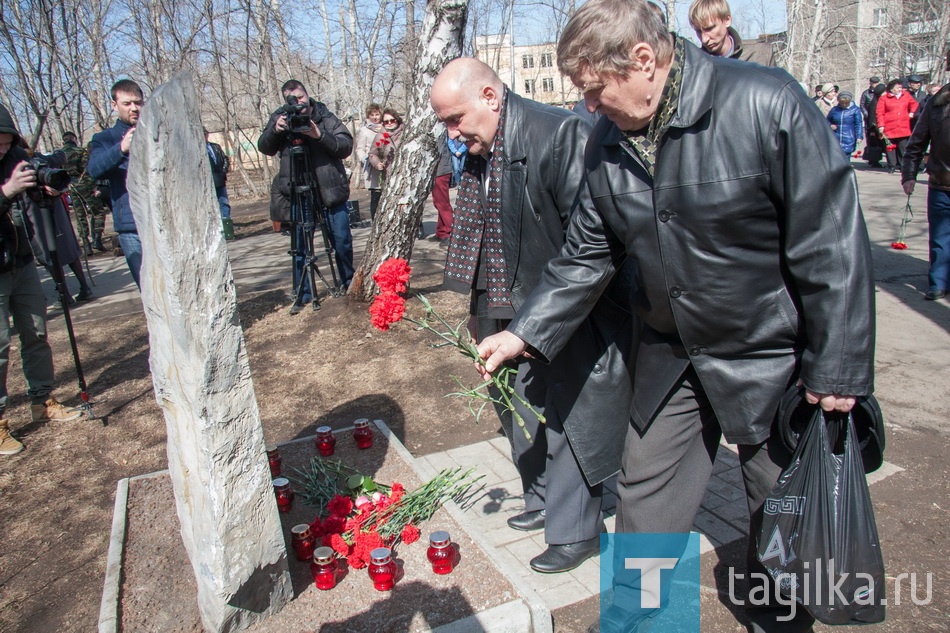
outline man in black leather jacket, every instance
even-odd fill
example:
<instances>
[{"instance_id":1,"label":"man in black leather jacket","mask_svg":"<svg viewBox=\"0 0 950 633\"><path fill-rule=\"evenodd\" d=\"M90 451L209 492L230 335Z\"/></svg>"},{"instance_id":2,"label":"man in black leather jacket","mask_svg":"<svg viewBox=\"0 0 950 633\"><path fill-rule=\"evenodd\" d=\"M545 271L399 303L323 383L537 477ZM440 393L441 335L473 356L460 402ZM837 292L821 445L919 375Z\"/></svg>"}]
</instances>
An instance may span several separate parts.
<instances>
[{"instance_id":1,"label":"man in black leather jacket","mask_svg":"<svg viewBox=\"0 0 950 633\"><path fill-rule=\"evenodd\" d=\"M475 59L461 58L447 64L432 86L431 103L436 115L444 121L450 138L463 140L469 151L459 187L445 271L445 286L471 295L471 332L478 339L504 329L538 281L544 264L559 253L573 209L591 204L583 183L583 149L590 127L573 113L524 99L509 91L490 67ZM621 278L605 295L566 344L564 352L548 366L528 359L518 363L515 390L535 411L514 403L524 422L524 430L500 412L524 490L525 512L508 519L509 527L522 530L544 529L547 549L531 561L531 568L544 574L572 570L598 551L602 522L600 510L603 481L618 471L627 421L631 385L624 360L632 336L629 280ZM547 417L542 426L535 412Z\"/></svg>"},{"instance_id":2,"label":"man in black leather jacket","mask_svg":"<svg viewBox=\"0 0 950 633\"><path fill-rule=\"evenodd\" d=\"M931 99L920 113L907 146L902 171L902 183L905 194L909 195L913 193L919 166L929 145L929 157L927 161L928 183L928 214L930 258L929 285L925 298L929 300L937 300L945 297L950 288L950 84L947 84ZM950 68L950 51L946 67Z\"/></svg>"},{"instance_id":3,"label":"man in black leather jacket","mask_svg":"<svg viewBox=\"0 0 950 633\"><path fill-rule=\"evenodd\" d=\"M603 115L588 142L585 166L594 207L574 214L562 254L547 266L540 283L506 331L479 344L488 371L529 349L536 358L552 358L613 276L618 249L637 259L639 276L636 306L645 325L636 360L631 423L618 490L620 498L617 528L620 532L689 532L703 497L721 436L738 446L750 516L749 572L765 573L754 552L764 499L790 459L771 431L780 400L788 388L802 381L808 401L827 410L850 411L856 398L873 390L874 294L869 243L852 172L822 116L786 71L709 56L667 31L642 0L590 0L570 20L558 45L558 65L584 93L588 106ZM811 625L808 616L781 623L789 609L746 609L755 631L804 631ZM632 628L622 614L608 613L602 627ZM619 62L614 51L630 51Z\"/></svg>"},{"instance_id":4,"label":"man in black leather jacket","mask_svg":"<svg viewBox=\"0 0 950 633\"><path fill-rule=\"evenodd\" d=\"M342 161L352 153L353 139L345 125L323 104L311 98L301 82L289 79L281 88L282 97L295 96L300 104L306 104L302 114L310 117L310 127L306 132L295 134L290 131L287 114L281 109L275 111L259 137L258 148L264 154L270 156L280 154L280 168L274 180L272 195L290 199L290 147L297 141L305 146L316 185L315 204L326 209L329 228L329 238L334 249L341 284L344 290L348 288L354 272L352 238L349 226L349 215L346 203L349 196L349 181ZM311 293L317 290L309 288L309 276L303 273L304 258L298 254L295 264L294 285L296 290L301 274L304 291L300 301L292 307L291 314L297 314L311 299ZM289 216L271 219L287 222L291 220ZM297 238L298 250L303 238ZM277 207L289 209L289 204Z\"/></svg>"}]
</instances>

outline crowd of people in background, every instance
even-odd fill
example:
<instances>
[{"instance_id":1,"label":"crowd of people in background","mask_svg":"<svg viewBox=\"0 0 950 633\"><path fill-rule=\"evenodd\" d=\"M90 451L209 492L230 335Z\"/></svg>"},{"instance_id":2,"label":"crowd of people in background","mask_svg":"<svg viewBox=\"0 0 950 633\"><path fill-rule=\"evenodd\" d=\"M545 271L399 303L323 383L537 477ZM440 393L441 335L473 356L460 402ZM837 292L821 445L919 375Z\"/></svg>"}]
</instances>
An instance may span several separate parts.
<instances>
[{"instance_id":1,"label":"crowd of people in background","mask_svg":"<svg viewBox=\"0 0 950 633\"><path fill-rule=\"evenodd\" d=\"M856 157L862 157L872 168L884 168L890 173L896 173L902 169L904 151L923 107L941 89L939 84L924 84L921 75L913 74L907 77L894 79L884 82L877 76L870 76L868 88L862 92L856 104L852 93L829 82L814 86L814 102L827 119L844 153Z\"/></svg>"}]
</instances>

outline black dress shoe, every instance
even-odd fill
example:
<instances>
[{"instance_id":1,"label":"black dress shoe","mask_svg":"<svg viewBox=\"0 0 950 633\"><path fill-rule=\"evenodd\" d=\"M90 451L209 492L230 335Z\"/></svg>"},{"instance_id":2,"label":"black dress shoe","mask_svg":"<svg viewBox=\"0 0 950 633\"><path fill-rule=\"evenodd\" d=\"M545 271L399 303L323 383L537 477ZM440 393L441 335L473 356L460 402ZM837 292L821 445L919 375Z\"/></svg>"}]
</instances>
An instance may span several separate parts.
<instances>
[{"instance_id":1,"label":"black dress shoe","mask_svg":"<svg viewBox=\"0 0 950 633\"><path fill-rule=\"evenodd\" d=\"M541 554L530 561L530 567L535 571L542 573L558 573L568 571L576 568L593 555L599 553L600 545L600 535L588 540L575 543L560 545L551 545Z\"/></svg>"},{"instance_id":2,"label":"black dress shoe","mask_svg":"<svg viewBox=\"0 0 950 633\"><path fill-rule=\"evenodd\" d=\"M522 531L531 531L541 529L545 526L545 519L544 510L525 512L507 519L508 526L514 529Z\"/></svg>"},{"instance_id":3,"label":"black dress shoe","mask_svg":"<svg viewBox=\"0 0 950 633\"><path fill-rule=\"evenodd\" d=\"M656 609L648 611L631 612L612 603L601 615L596 622L588 628L588 633L637 633L641 624L655 617L664 609Z\"/></svg>"},{"instance_id":4,"label":"black dress shoe","mask_svg":"<svg viewBox=\"0 0 950 633\"><path fill-rule=\"evenodd\" d=\"M925 295L926 300L934 301L942 298L946 296L946 291L940 290L929 290Z\"/></svg>"}]
</instances>

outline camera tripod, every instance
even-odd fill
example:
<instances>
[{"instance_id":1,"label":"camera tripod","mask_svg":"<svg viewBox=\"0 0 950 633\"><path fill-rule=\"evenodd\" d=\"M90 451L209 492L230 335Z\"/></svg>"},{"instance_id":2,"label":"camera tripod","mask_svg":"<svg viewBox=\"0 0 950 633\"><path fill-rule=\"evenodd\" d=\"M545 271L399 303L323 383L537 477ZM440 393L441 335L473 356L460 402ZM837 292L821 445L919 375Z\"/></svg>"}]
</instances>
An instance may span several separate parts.
<instances>
[{"instance_id":1,"label":"camera tripod","mask_svg":"<svg viewBox=\"0 0 950 633\"><path fill-rule=\"evenodd\" d=\"M330 237L327 211L321 204L317 204L316 187L308 153L302 141L295 135L293 145L289 148L290 164L291 240L290 254L292 258L294 290L293 306L299 306L307 283L311 292L313 311L319 310L320 306L316 285L317 277L326 286L330 297L340 297L340 282L334 261L333 246ZM317 262L319 256L314 251L315 231L318 217L320 230L333 284L329 283L321 272Z\"/></svg>"},{"instance_id":2,"label":"camera tripod","mask_svg":"<svg viewBox=\"0 0 950 633\"><path fill-rule=\"evenodd\" d=\"M91 408L92 401L88 393L81 362L69 308L70 296L63 269L59 259L56 238L55 220L53 206L54 200L41 191L37 190L29 194L38 205L45 231L42 236L37 238L45 240L50 260L50 272L59 295L65 321L69 343L75 365L80 393L80 403L79 408L91 419L97 419Z\"/></svg>"}]
</instances>

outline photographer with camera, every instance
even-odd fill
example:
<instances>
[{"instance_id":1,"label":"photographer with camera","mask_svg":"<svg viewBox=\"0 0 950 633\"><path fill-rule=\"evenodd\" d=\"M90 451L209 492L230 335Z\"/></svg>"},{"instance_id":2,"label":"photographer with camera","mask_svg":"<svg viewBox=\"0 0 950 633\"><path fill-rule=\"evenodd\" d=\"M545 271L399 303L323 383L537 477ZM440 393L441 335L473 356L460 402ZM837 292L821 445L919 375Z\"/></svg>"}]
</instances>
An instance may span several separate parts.
<instances>
[{"instance_id":1,"label":"photographer with camera","mask_svg":"<svg viewBox=\"0 0 950 633\"><path fill-rule=\"evenodd\" d=\"M293 223L294 276L295 300L290 313L298 314L305 304L314 300L316 289L312 287L312 270L306 270L311 253L306 252L308 241L311 245L313 224L319 223L326 245L334 250L339 276L338 289L346 292L354 273L352 243L346 202L349 196L349 182L342 160L349 156L353 148L353 139L346 127L324 104L310 98L303 84L296 80L289 80L280 88L286 104L273 113L258 140L258 149L267 156L280 155L280 168L274 183L273 195L287 203L276 207L289 210L288 217L272 218L280 221ZM312 213L315 221L293 216L300 214L295 205L304 205L303 214ZM307 165L299 171L291 165ZM295 162L295 148L300 161ZM292 183L292 176L302 181ZM332 273L334 263L329 261Z\"/></svg>"},{"instance_id":2,"label":"photographer with camera","mask_svg":"<svg viewBox=\"0 0 950 633\"><path fill-rule=\"evenodd\" d=\"M52 205L61 205L60 191L48 185L68 186L68 175L63 179L64 172L43 166L41 161L30 162L26 152L19 146L20 136L7 109L0 104L0 220L0 455L13 455L23 450L23 445L10 434L8 421L2 418L8 402L6 384L11 334L14 327L19 336L22 366L32 404L33 422L66 421L78 418L82 413L77 409L60 404L51 394L54 384L54 376L52 352L46 336L46 299L35 264L30 244L35 230L28 217L28 212L37 213L38 196L49 195Z\"/></svg>"}]
</instances>

